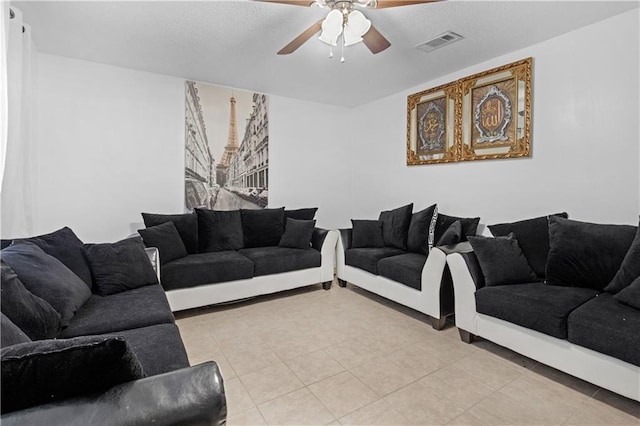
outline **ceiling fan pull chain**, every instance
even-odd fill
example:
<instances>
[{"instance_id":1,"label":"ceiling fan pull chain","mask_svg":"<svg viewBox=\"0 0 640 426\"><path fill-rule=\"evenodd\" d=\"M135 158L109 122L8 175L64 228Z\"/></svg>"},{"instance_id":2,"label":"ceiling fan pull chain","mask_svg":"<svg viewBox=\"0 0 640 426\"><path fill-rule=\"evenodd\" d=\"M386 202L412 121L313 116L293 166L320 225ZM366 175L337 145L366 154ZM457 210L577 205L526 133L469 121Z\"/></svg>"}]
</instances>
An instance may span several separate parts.
<instances>
[{"instance_id":1,"label":"ceiling fan pull chain","mask_svg":"<svg viewBox=\"0 0 640 426\"><path fill-rule=\"evenodd\" d=\"M330 59L333 58L333 54L332 47L330 44L329 49L329 57Z\"/></svg>"},{"instance_id":2,"label":"ceiling fan pull chain","mask_svg":"<svg viewBox=\"0 0 640 426\"><path fill-rule=\"evenodd\" d=\"M342 36L341 51L341 63L343 63L345 62L344 51L345 42L344 39L344 35Z\"/></svg>"}]
</instances>

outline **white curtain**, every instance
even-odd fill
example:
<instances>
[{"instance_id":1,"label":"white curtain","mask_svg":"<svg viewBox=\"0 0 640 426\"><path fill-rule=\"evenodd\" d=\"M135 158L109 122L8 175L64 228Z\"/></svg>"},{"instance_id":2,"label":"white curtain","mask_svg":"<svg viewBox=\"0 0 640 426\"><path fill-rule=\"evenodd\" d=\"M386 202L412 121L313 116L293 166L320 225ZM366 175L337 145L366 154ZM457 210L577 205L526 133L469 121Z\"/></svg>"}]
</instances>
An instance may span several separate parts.
<instances>
[{"instance_id":1,"label":"white curtain","mask_svg":"<svg viewBox=\"0 0 640 426\"><path fill-rule=\"evenodd\" d=\"M3 108L3 138L2 149L1 214L1 233L3 238L27 236L33 232L33 215L34 211L33 184L35 180L33 164L35 151L31 140L32 79L32 53L31 28L23 22L22 12L7 2L0 2L3 9L2 14L4 45L7 51L3 55L3 84L6 84L6 90L2 90L3 102L6 106L6 112Z\"/></svg>"}]
</instances>

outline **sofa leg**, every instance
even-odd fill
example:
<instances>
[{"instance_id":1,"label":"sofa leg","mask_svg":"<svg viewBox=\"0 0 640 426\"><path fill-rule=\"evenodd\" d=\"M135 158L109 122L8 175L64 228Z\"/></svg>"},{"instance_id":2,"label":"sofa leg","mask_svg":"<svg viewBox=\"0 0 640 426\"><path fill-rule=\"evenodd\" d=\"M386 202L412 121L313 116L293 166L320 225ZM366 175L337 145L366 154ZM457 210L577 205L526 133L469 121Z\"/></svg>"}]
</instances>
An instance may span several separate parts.
<instances>
[{"instance_id":1,"label":"sofa leg","mask_svg":"<svg viewBox=\"0 0 640 426\"><path fill-rule=\"evenodd\" d=\"M431 324L433 329L438 330L438 331L443 329L445 325L446 321L446 316L444 316L440 318L431 317Z\"/></svg>"},{"instance_id":2,"label":"sofa leg","mask_svg":"<svg viewBox=\"0 0 640 426\"><path fill-rule=\"evenodd\" d=\"M345 287L347 286L347 281L343 280L338 278L338 282L339 286L344 288Z\"/></svg>"},{"instance_id":3,"label":"sofa leg","mask_svg":"<svg viewBox=\"0 0 640 426\"><path fill-rule=\"evenodd\" d=\"M462 329L458 329L460 337L462 341L469 344L473 343L475 336L475 335L469 332Z\"/></svg>"},{"instance_id":4,"label":"sofa leg","mask_svg":"<svg viewBox=\"0 0 640 426\"><path fill-rule=\"evenodd\" d=\"M332 281L322 282L322 286L324 290L330 290L330 289L332 285Z\"/></svg>"}]
</instances>

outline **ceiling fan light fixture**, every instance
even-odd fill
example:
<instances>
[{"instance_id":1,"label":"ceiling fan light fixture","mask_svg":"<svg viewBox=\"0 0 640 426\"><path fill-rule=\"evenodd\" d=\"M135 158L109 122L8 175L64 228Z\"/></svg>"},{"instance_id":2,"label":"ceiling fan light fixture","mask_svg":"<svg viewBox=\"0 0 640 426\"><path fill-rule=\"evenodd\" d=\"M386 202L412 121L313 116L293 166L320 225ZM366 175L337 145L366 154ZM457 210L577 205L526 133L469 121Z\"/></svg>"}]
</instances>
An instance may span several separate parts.
<instances>
[{"instance_id":1,"label":"ceiling fan light fixture","mask_svg":"<svg viewBox=\"0 0 640 426\"><path fill-rule=\"evenodd\" d=\"M337 46L337 41L339 37L343 31L343 16L341 12L335 9L330 12L322 23L322 31L318 39L323 42L332 46Z\"/></svg>"},{"instance_id":2,"label":"ceiling fan light fixture","mask_svg":"<svg viewBox=\"0 0 640 426\"><path fill-rule=\"evenodd\" d=\"M356 10L351 12L349 15L343 31L344 43L345 46L350 46L363 41L362 37L368 32L371 27L371 23L361 12Z\"/></svg>"}]
</instances>

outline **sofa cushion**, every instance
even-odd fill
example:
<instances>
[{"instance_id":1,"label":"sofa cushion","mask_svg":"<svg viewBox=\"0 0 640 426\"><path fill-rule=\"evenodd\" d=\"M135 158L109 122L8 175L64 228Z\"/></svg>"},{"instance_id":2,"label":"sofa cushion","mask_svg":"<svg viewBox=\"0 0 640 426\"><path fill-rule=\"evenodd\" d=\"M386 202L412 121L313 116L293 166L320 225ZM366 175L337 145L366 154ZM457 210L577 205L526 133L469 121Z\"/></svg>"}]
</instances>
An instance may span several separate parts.
<instances>
[{"instance_id":1,"label":"sofa cushion","mask_svg":"<svg viewBox=\"0 0 640 426\"><path fill-rule=\"evenodd\" d=\"M380 248L352 248L345 251L345 264L351 266L364 270L373 274L378 275L378 264L379 260L388 257L406 254L406 252L397 248L387 247L382 247Z\"/></svg>"},{"instance_id":2,"label":"sofa cushion","mask_svg":"<svg viewBox=\"0 0 640 426\"><path fill-rule=\"evenodd\" d=\"M285 222L286 226L286 219L289 218L299 220L313 220L318 209L317 207L315 208L304 208L292 210L284 210Z\"/></svg>"},{"instance_id":3,"label":"sofa cushion","mask_svg":"<svg viewBox=\"0 0 640 426\"><path fill-rule=\"evenodd\" d=\"M287 217L286 222L285 230L278 243L278 247L294 248L301 249L308 249L311 245L311 239L314 231L316 220L298 220Z\"/></svg>"},{"instance_id":4,"label":"sofa cushion","mask_svg":"<svg viewBox=\"0 0 640 426\"><path fill-rule=\"evenodd\" d=\"M127 238L115 243L87 244L85 248L94 279L94 289L97 294L104 296L158 283L157 275L145 251L145 247L140 238Z\"/></svg>"},{"instance_id":5,"label":"sofa cushion","mask_svg":"<svg viewBox=\"0 0 640 426\"><path fill-rule=\"evenodd\" d=\"M188 253L193 254L198 252L198 218L195 212L194 213L178 214L163 214L141 213L146 227L156 226L169 221L173 222L177 230L183 241Z\"/></svg>"},{"instance_id":6,"label":"sofa cushion","mask_svg":"<svg viewBox=\"0 0 640 426\"><path fill-rule=\"evenodd\" d=\"M620 303L611 294L603 293L578 308L570 314L568 321L568 340L573 343L617 358L640 367L640 332L640 310Z\"/></svg>"},{"instance_id":7,"label":"sofa cushion","mask_svg":"<svg viewBox=\"0 0 640 426\"><path fill-rule=\"evenodd\" d=\"M380 248L385 246L383 235L383 226L381 221L375 220L356 220L352 219L351 248Z\"/></svg>"},{"instance_id":8,"label":"sofa cushion","mask_svg":"<svg viewBox=\"0 0 640 426\"><path fill-rule=\"evenodd\" d=\"M2 371L2 413L10 412L60 399L105 391L115 385L144 377L143 369L124 339L120 337L99 337L92 336L58 340L46 340L24 343L4 348L0 351Z\"/></svg>"},{"instance_id":9,"label":"sofa cushion","mask_svg":"<svg viewBox=\"0 0 640 426\"><path fill-rule=\"evenodd\" d=\"M16 326L28 336L30 340L35 340L55 337L59 333L61 326L61 316L49 303L27 290L12 269L5 263L4 259L0 259L1 269L0 292L1 312L8 317Z\"/></svg>"},{"instance_id":10,"label":"sofa cushion","mask_svg":"<svg viewBox=\"0 0 640 426\"><path fill-rule=\"evenodd\" d=\"M159 250L160 263L163 264L179 258L185 257L188 253L184 244L173 222L169 221L162 224L143 229L138 230L146 246L151 247L155 247Z\"/></svg>"},{"instance_id":11,"label":"sofa cushion","mask_svg":"<svg viewBox=\"0 0 640 426\"><path fill-rule=\"evenodd\" d=\"M115 336L123 336L132 350L147 376L151 376L181 369L189 366L189 360L177 326L174 324L165 323L153 325L147 327L125 330L112 334L103 335L104 337Z\"/></svg>"},{"instance_id":12,"label":"sofa cushion","mask_svg":"<svg viewBox=\"0 0 640 426\"><path fill-rule=\"evenodd\" d=\"M435 243L436 246L444 246L457 244L461 242L463 237L463 232L462 223L459 219L449 226Z\"/></svg>"},{"instance_id":13,"label":"sofa cushion","mask_svg":"<svg viewBox=\"0 0 640 426\"><path fill-rule=\"evenodd\" d=\"M0 347L4 348L4 347L22 343L30 342L31 340L24 332L7 317L4 313L0 313Z\"/></svg>"},{"instance_id":14,"label":"sofa cushion","mask_svg":"<svg viewBox=\"0 0 640 426\"><path fill-rule=\"evenodd\" d=\"M90 269L84 253L84 244L69 227L65 227L51 233L29 238L13 240L17 242L23 241L30 242L37 245L46 253L54 257L60 261L79 277L91 288L92 286L92 278Z\"/></svg>"},{"instance_id":15,"label":"sofa cushion","mask_svg":"<svg viewBox=\"0 0 640 426\"><path fill-rule=\"evenodd\" d=\"M576 221L555 216L550 216L549 221L549 229L550 249L546 269L546 276L549 283L559 285L590 288L598 290L603 290L616 274L636 235L636 227L627 225L614 225L596 224Z\"/></svg>"},{"instance_id":16,"label":"sofa cushion","mask_svg":"<svg viewBox=\"0 0 640 426\"><path fill-rule=\"evenodd\" d=\"M572 311L597 295L597 291L585 288L552 286L541 283L529 283L487 287L477 290L475 294L477 312L507 321L561 339L567 339L567 318Z\"/></svg>"},{"instance_id":17,"label":"sofa cushion","mask_svg":"<svg viewBox=\"0 0 640 426\"><path fill-rule=\"evenodd\" d=\"M191 287L199 285L210 284L250 278L253 276L254 266L250 260L236 251L222 251L190 255L161 266L161 283L165 291Z\"/></svg>"},{"instance_id":18,"label":"sofa cushion","mask_svg":"<svg viewBox=\"0 0 640 426\"><path fill-rule=\"evenodd\" d=\"M489 225L488 227L494 236L505 236L512 232L514 233L523 252L532 268L539 278L545 278L545 272L548 254L549 254L549 216L556 216L564 218L568 217L567 212L561 213L508 223Z\"/></svg>"},{"instance_id":19,"label":"sofa cushion","mask_svg":"<svg viewBox=\"0 0 640 426\"><path fill-rule=\"evenodd\" d=\"M614 299L622 303L632 307L636 309L640 310L640 277L638 277L629 285L621 290L621 291L614 295Z\"/></svg>"},{"instance_id":20,"label":"sofa cushion","mask_svg":"<svg viewBox=\"0 0 640 426\"><path fill-rule=\"evenodd\" d=\"M404 250L407 250L407 243L409 228L412 216L413 203L388 211L384 211L380 213L378 220L382 222L382 228L384 244L388 247L393 247Z\"/></svg>"},{"instance_id":21,"label":"sofa cushion","mask_svg":"<svg viewBox=\"0 0 640 426\"><path fill-rule=\"evenodd\" d=\"M475 236L477 233L477 229L480 219L479 217L473 218L463 218L445 215L439 212L438 213L435 229L434 241L439 241L448 228L459 219L462 226L462 231L461 242L467 241L467 236Z\"/></svg>"},{"instance_id":22,"label":"sofa cushion","mask_svg":"<svg viewBox=\"0 0 640 426\"><path fill-rule=\"evenodd\" d=\"M414 253L407 253L401 255L386 257L379 260L377 265L378 269L378 274L392 280L406 285L417 290L421 290L421 279L422 273L427 257L426 255Z\"/></svg>"},{"instance_id":23,"label":"sofa cushion","mask_svg":"<svg viewBox=\"0 0 640 426\"><path fill-rule=\"evenodd\" d=\"M70 325L60 333L60 337L66 338L87 335L94 335L118 332L124 330L138 328L161 323L174 323L174 317L169 306L165 293L160 285L155 284L107 296L93 295L89 300L77 313Z\"/></svg>"},{"instance_id":24,"label":"sofa cushion","mask_svg":"<svg viewBox=\"0 0 640 426\"><path fill-rule=\"evenodd\" d=\"M275 209L241 210L242 228L245 248L277 246L284 232L284 207Z\"/></svg>"},{"instance_id":25,"label":"sofa cushion","mask_svg":"<svg viewBox=\"0 0 640 426\"><path fill-rule=\"evenodd\" d=\"M621 264L620 267L611 281L604 289L604 291L615 294L631 284L635 280L640 276L640 225L636 232L634 239Z\"/></svg>"},{"instance_id":26,"label":"sofa cushion","mask_svg":"<svg viewBox=\"0 0 640 426\"><path fill-rule=\"evenodd\" d=\"M512 233L504 237L484 237L480 236L470 237L468 239L474 250L483 273L485 286L498 286L503 285L534 282L538 278L529 264L522 251L514 234Z\"/></svg>"},{"instance_id":27,"label":"sofa cushion","mask_svg":"<svg viewBox=\"0 0 640 426\"><path fill-rule=\"evenodd\" d=\"M49 303L61 316L61 326L65 327L69 324L75 313L91 296L91 291L83 281L60 261L44 252L41 248L32 243L20 242L2 250L2 258L16 273L27 290Z\"/></svg>"},{"instance_id":28,"label":"sofa cushion","mask_svg":"<svg viewBox=\"0 0 640 426\"><path fill-rule=\"evenodd\" d=\"M198 220L198 249L200 253L214 252L234 250L238 250L244 246L243 237L243 229L241 219L241 215L239 210L223 211L195 209Z\"/></svg>"},{"instance_id":29,"label":"sofa cushion","mask_svg":"<svg viewBox=\"0 0 640 426\"><path fill-rule=\"evenodd\" d=\"M434 204L418 212L412 214L409 227L407 239L407 248L409 252L427 255L433 246L434 242L435 225L437 220L437 205Z\"/></svg>"},{"instance_id":30,"label":"sofa cushion","mask_svg":"<svg viewBox=\"0 0 640 426\"><path fill-rule=\"evenodd\" d=\"M239 252L253 262L254 266L254 276L268 275L317 267L321 266L321 255L319 251L312 249L299 249L276 247L261 247L242 249Z\"/></svg>"}]
</instances>

